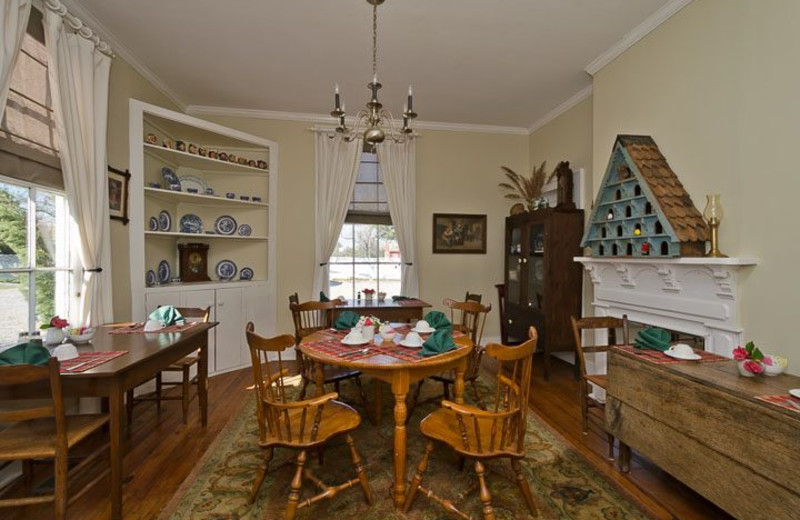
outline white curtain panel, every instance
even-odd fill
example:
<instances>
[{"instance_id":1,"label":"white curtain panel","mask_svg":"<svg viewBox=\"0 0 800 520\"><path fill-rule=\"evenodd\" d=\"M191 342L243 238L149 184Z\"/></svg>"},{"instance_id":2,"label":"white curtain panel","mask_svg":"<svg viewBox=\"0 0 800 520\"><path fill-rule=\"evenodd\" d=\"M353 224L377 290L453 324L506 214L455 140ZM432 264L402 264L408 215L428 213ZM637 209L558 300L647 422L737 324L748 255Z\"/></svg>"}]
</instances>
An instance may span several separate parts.
<instances>
[{"instance_id":1,"label":"white curtain panel","mask_svg":"<svg viewBox=\"0 0 800 520\"><path fill-rule=\"evenodd\" d=\"M31 5L31 0L0 0L0 29L2 33L0 37L0 120L2 118L7 102L12 72L18 56L22 40L27 28Z\"/></svg>"},{"instance_id":2,"label":"white curtain panel","mask_svg":"<svg viewBox=\"0 0 800 520\"><path fill-rule=\"evenodd\" d=\"M109 78L111 59L97 50L94 43L74 33L63 22L58 14L45 10L46 44L49 62L49 73L65 188L72 218L77 230L77 249L81 272L77 318L81 324L93 326L112 321L113 317L111 280L110 239L108 206L106 146Z\"/></svg>"},{"instance_id":3,"label":"white curtain panel","mask_svg":"<svg viewBox=\"0 0 800 520\"><path fill-rule=\"evenodd\" d=\"M316 173L315 258L312 296L316 297L319 291L329 291L329 269L328 262L335 249L348 209L358 172L361 142L357 140L348 143L339 135L332 138L323 132L317 132L316 137Z\"/></svg>"},{"instance_id":4,"label":"white curtain panel","mask_svg":"<svg viewBox=\"0 0 800 520\"><path fill-rule=\"evenodd\" d=\"M419 280L416 249L416 181L415 158L415 140L411 139L401 144L388 140L378 146L378 158L384 181L391 218L395 228L403 264L401 268L401 295L419 297Z\"/></svg>"}]
</instances>

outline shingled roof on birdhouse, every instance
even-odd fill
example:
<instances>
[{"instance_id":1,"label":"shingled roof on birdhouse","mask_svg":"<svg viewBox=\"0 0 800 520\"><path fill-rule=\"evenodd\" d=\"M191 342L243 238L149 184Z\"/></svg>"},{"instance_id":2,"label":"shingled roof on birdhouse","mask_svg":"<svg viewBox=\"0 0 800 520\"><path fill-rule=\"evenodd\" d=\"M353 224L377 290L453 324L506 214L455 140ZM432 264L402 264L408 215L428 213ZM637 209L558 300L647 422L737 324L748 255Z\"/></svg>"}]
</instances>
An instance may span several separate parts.
<instances>
[{"instance_id":1,"label":"shingled roof on birdhouse","mask_svg":"<svg viewBox=\"0 0 800 520\"><path fill-rule=\"evenodd\" d=\"M615 142L605 175L601 183L582 246L591 248L593 256L601 257L632 256L636 257L647 256L667 257L682 256L702 256L705 252L705 242L709 240L710 232L708 225L651 137L647 136L619 135Z\"/></svg>"}]
</instances>

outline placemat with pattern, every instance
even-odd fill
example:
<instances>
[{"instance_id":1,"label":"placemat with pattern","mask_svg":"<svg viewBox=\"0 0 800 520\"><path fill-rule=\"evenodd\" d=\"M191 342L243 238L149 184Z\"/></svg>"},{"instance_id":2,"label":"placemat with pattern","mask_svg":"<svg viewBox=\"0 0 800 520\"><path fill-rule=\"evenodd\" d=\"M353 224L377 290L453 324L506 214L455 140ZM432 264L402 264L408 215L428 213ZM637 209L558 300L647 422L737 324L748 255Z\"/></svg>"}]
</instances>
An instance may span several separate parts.
<instances>
[{"instance_id":1,"label":"placemat with pattern","mask_svg":"<svg viewBox=\"0 0 800 520\"><path fill-rule=\"evenodd\" d=\"M695 353L700 355L702 359L696 360L683 360L670 357L660 351L649 349L638 349L632 346L627 345L617 346L613 348L634 354L655 364L671 364L691 362L703 362L730 361L730 359L708 351L693 349Z\"/></svg>"},{"instance_id":2,"label":"placemat with pattern","mask_svg":"<svg viewBox=\"0 0 800 520\"><path fill-rule=\"evenodd\" d=\"M788 394L783 394L781 395L773 395L755 396L755 398L778 406L782 408L788 409L800 414L800 400Z\"/></svg>"},{"instance_id":3,"label":"placemat with pattern","mask_svg":"<svg viewBox=\"0 0 800 520\"><path fill-rule=\"evenodd\" d=\"M349 331L339 331L330 329L317 332L328 339L303 344L305 347L332 357L341 357L349 361L361 360L376 355L388 355L404 361L417 362L425 359L429 359L436 356L421 356L421 349L412 349L401 346L393 342L385 342L380 345L376 345L372 342L357 346L342 345L341 341ZM411 329L407 326L395 328L397 333L402 335ZM464 335L460 332L453 332L454 339ZM368 351L357 354L343 355L353 352L357 352L364 349ZM457 346L457 348L465 348Z\"/></svg>"},{"instance_id":4,"label":"placemat with pattern","mask_svg":"<svg viewBox=\"0 0 800 520\"><path fill-rule=\"evenodd\" d=\"M423 306L428 304L424 301L419 299L408 299L404 300L397 300L396 303L401 306Z\"/></svg>"},{"instance_id":5,"label":"placemat with pattern","mask_svg":"<svg viewBox=\"0 0 800 520\"><path fill-rule=\"evenodd\" d=\"M78 357L60 362L60 373L79 373L94 368L107 362L115 358L128 353L128 351L104 351L100 352L81 352Z\"/></svg>"},{"instance_id":6,"label":"placemat with pattern","mask_svg":"<svg viewBox=\"0 0 800 520\"><path fill-rule=\"evenodd\" d=\"M114 329L108 333L112 334L126 334L145 333L144 327L144 323L136 323L131 325ZM163 328L156 331L150 331L146 333L156 334L180 332L188 329L202 322L188 322L183 325L174 325Z\"/></svg>"}]
</instances>

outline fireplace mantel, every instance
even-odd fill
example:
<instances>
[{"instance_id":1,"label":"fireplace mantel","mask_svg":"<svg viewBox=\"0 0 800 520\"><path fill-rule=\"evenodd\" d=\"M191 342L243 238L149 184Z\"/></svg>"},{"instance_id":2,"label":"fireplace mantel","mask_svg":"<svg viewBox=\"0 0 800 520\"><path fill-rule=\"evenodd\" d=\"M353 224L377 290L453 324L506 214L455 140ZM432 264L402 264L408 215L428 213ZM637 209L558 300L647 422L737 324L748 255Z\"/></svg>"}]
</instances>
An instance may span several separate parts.
<instances>
[{"instance_id":1,"label":"fireplace mantel","mask_svg":"<svg viewBox=\"0 0 800 520\"><path fill-rule=\"evenodd\" d=\"M575 261L581 262L590 276L594 287L594 316L621 316L626 313L630 320L704 337L706 350L730 357L735 347L743 342L743 333L738 314L738 278L740 270L757 264L756 258L715 258L695 257L640 259L624 257L610 258L576 257Z\"/></svg>"}]
</instances>

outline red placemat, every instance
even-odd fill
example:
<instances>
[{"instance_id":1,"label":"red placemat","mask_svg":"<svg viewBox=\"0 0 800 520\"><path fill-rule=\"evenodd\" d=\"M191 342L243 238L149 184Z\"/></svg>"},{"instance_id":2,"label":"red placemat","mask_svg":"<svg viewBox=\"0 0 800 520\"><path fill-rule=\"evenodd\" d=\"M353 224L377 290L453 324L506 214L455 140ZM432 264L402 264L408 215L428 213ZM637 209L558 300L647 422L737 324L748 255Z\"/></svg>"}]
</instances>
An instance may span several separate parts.
<instances>
[{"instance_id":1,"label":"red placemat","mask_svg":"<svg viewBox=\"0 0 800 520\"><path fill-rule=\"evenodd\" d=\"M660 351L649 349L638 349L632 346L626 345L621 346L615 346L614 348L630 353L656 364L671 364L691 362L703 362L730 361L730 359L708 351L693 349L695 353L700 355L702 359L696 360L682 360L670 357Z\"/></svg>"},{"instance_id":2,"label":"red placemat","mask_svg":"<svg viewBox=\"0 0 800 520\"><path fill-rule=\"evenodd\" d=\"M401 306L423 306L428 304L422 300L418 299L407 299L405 300L398 300L394 303L396 303Z\"/></svg>"},{"instance_id":3,"label":"red placemat","mask_svg":"<svg viewBox=\"0 0 800 520\"><path fill-rule=\"evenodd\" d=\"M782 395L774 395L756 396L757 399L779 406L779 407L791 410L797 413L800 413L800 400L788 394L784 394Z\"/></svg>"},{"instance_id":4,"label":"red placemat","mask_svg":"<svg viewBox=\"0 0 800 520\"><path fill-rule=\"evenodd\" d=\"M341 341L349 331L339 331L332 329L317 332L328 339L307 343L305 347L325 354L332 357L338 357L349 352L353 352L368 348L366 352L344 356L344 359L354 361L381 354L391 356L404 361L416 362L436 356L421 356L421 349L406 348L392 342L385 342L379 346L369 342L362 346L350 346L342 344ZM394 330L399 334L407 333L410 327L400 327ZM456 331L453 335L454 339L465 334Z\"/></svg>"},{"instance_id":5,"label":"red placemat","mask_svg":"<svg viewBox=\"0 0 800 520\"><path fill-rule=\"evenodd\" d=\"M127 353L129 351L105 351L101 352L81 352L78 357L68 360L60 362L60 373L79 373L94 368L115 358Z\"/></svg>"},{"instance_id":6,"label":"red placemat","mask_svg":"<svg viewBox=\"0 0 800 520\"><path fill-rule=\"evenodd\" d=\"M134 324L114 329L108 333L112 334L124 334L145 333L143 323L136 323ZM181 332L188 329L202 322L188 322L183 325L174 325L163 328L156 331L146 332L155 334Z\"/></svg>"}]
</instances>

